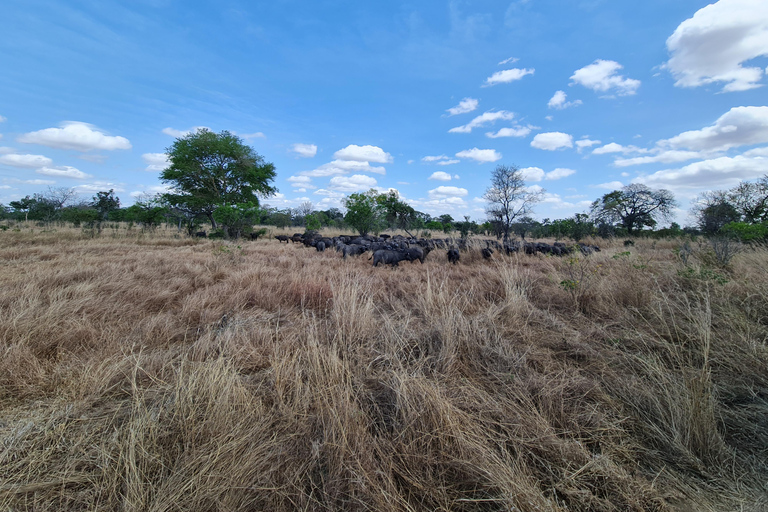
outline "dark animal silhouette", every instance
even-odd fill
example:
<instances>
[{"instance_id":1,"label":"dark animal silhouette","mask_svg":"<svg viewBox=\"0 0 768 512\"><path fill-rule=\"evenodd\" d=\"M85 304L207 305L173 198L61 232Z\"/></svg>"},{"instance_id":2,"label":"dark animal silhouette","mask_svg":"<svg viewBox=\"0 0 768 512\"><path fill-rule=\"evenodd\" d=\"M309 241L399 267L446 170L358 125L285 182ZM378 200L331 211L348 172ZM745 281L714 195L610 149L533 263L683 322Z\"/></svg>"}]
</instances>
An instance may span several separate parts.
<instances>
[{"instance_id":1,"label":"dark animal silhouette","mask_svg":"<svg viewBox=\"0 0 768 512\"><path fill-rule=\"evenodd\" d=\"M460 254L458 250L454 246L447 251L447 257L449 262L454 264L458 263L460 258Z\"/></svg>"},{"instance_id":2,"label":"dark animal silhouette","mask_svg":"<svg viewBox=\"0 0 768 512\"><path fill-rule=\"evenodd\" d=\"M386 250L383 249L373 252L373 266L376 267L379 263L391 265L393 267L399 266L399 261L411 261L411 256L405 252Z\"/></svg>"}]
</instances>

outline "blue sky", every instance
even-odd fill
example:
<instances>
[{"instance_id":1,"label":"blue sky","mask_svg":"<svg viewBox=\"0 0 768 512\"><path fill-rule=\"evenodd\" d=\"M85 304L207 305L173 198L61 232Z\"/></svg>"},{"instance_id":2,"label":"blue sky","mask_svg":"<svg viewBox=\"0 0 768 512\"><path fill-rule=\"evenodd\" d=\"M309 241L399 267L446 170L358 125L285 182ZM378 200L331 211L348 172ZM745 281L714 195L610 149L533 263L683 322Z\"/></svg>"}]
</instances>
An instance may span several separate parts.
<instances>
[{"instance_id":1,"label":"blue sky","mask_svg":"<svg viewBox=\"0 0 768 512\"><path fill-rule=\"evenodd\" d=\"M372 188L394 188L419 211L484 219L482 196L496 164L516 165L525 170L528 185L547 191L535 212L537 218L562 218L587 209L590 202L613 189L634 182L671 190L682 204L677 219L685 224L688 202L703 190L728 188L768 173L768 1L756 0L610 2L606 0L450 1L397 2L135 0L131 2L5 0L0 25L0 204L52 187L73 187L85 198L112 187L126 205L141 193L162 191L158 176L165 163L163 153L176 137L196 127L234 131L276 166L279 194L263 201L273 207L292 207L309 200L321 209L339 205L343 195Z\"/></svg>"}]
</instances>

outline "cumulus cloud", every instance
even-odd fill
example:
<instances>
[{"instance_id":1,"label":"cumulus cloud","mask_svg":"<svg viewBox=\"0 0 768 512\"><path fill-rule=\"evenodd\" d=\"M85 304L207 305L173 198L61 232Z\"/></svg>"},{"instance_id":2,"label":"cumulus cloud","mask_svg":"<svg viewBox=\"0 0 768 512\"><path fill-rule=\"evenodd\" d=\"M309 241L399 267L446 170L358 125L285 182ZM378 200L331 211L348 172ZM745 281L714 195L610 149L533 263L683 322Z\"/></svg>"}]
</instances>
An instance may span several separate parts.
<instances>
[{"instance_id":1,"label":"cumulus cloud","mask_svg":"<svg viewBox=\"0 0 768 512\"><path fill-rule=\"evenodd\" d=\"M652 163L672 163L681 162L702 157L700 152L690 151L670 150L668 151L664 151L652 156L648 156L629 158L618 158L614 161L614 165L618 167L624 167Z\"/></svg>"},{"instance_id":2,"label":"cumulus cloud","mask_svg":"<svg viewBox=\"0 0 768 512\"><path fill-rule=\"evenodd\" d=\"M350 145L334 153L334 158L339 160L365 162L386 163L391 163L393 160L392 156L388 153L384 152L380 147L369 145L360 146L356 145Z\"/></svg>"},{"instance_id":3,"label":"cumulus cloud","mask_svg":"<svg viewBox=\"0 0 768 512\"><path fill-rule=\"evenodd\" d=\"M149 172L160 172L164 170L171 165L167 154L163 153L146 153L142 154L142 158L146 164L148 164L145 170Z\"/></svg>"},{"instance_id":4,"label":"cumulus cloud","mask_svg":"<svg viewBox=\"0 0 768 512\"><path fill-rule=\"evenodd\" d=\"M490 138L511 137L526 137L532 130L531 126L522 127L521 125L516 127L508 127L502 128L496 132L487 132L486 136Z\"/></svg>"},{"instance_id":5,"label":"cumulus cloud","mask_svg":"<svg viewBox=\"0 0 768 512\"><path fill-rule=\"evenodd\" d=\"M21 154L9 153L11 154L6 154L0 155L0 164L22 168L38 168L52 165L53 161L49 158L41 155Z\"/></svg>"},{"instance_id":6,"label":"cumulus cloud","mask_svg":"<svg viewBox=\"0 0 768 512\"><path fill-rule=\"evenodd\" d=\"M18 142L36 144L59 149L70 149L79 151L131 149L132 147L128 139L120 136L109 136L91 124L80 122L64 122L57 128L49 128L24 134L19 137Z\"/></svg>"},{"instance_id":7,"label":"cumulus cloud","mask_svg":"<svg viewBox=\"0 0 768 512\"><path fill-rule=\"evenodd\" d=\"M491 149L479 149L475 147L471 149L458 152L455 156L459 158L472 159L480 163L485 163L498 161L502 158L501 154L495 150Z\"/></svg>"},{"instance_id":8,"label":"cumulus cloud","mask_svg":"<svg viewBox=\"0 0 768 512\"><path fill-rule=\"evenodd\" d=\"M367 172L379 174L386 174L385 167L373 167L366 161L334 160L334 161L324 164L311 171L303 171L299 175L313 177L323 177L341 175L347 174L351 172Z\"/></svg>"},{"instance_id":9,"label":"cumulus cloud","mask_svg":"<svg viewBox=\"0 0 768 512\"><path fill-rule=\"evenodd\" d=\"M535 148L539 149L552 151L560 149L573 147L573 137L568 134L560 132L546 132L537 134L533 139L530 145Z\"/></svg>"},{"instance_id":10,"label":"cumulus cloud","mask_svg":"<svg viewBox=\"0 0 768 512\"><path fill-rule=\"evenodd\" d=\"M557 168L552 171L546 173L545 178L547 180L556 180L564 178L572 175L576 173L576 171L572 169L564 168Z\"/></svg>"},{"instance_id":11,"label":"cumulus cloud","mask_svg":"<svg viewBox=\"0 0 768 512\"><path fill-rule=\"evenodd\" d=\"M469 98L469 97L461 100L457 106L447 109L448 115L451 116L471 112L477 109L479 102L477 99Z\"/></svg>"},{"instance_id":12,"label":"cumulus cloud","mask_svg":"<svg viewBox=\"0 0 768 512\"><path fill-rule=\"evenodd\" d=\"M426 163L432 163L443 166L447 165L451 165L459 163L461 161L454 159L452 159L444 155L437 156L426 156L422 158L422 161Z\"/></svg>"},{"instance_id":13,"label":"cumulus cloud","mask_svg":"<svg viewBox=\"0 0 768 512\"><path fill-rule=\"evenodd\" d=\"M520 169L522 176L525 181L532 181L536 182L541 181L544 177L545 173L543 169L536 167L529 167Z\"/></svg>"},{"instance_id":14,"label":"cumulus cloud","mask_svg":"<svg viewBox=\"0 0 768 512\"><path fill-rule=\"evenodd\" d=\"M297 154L298 157L305 158L311 158L315 156L317 152L317 146L313 144L294 143L291 148L291 151Z\"/></svg>"},{"instance_id":15,"label":"cumulus cloud","mask_svg":"<svg viewBox=\"0 0 768 512\"><path fill-rule=\"evenodd\" d=\"M240 133L240 137L241 137L247 141L248 141L259 138L266 138L265 134L262 132L253 132L255 133L241 134Z\"/></svg>"},{"instance_id":16,"label":"cumulus cloud","mask_svg":"<svg viewBox=\"0 0 768 512\"><path fill-rule=\"evenodd\" d=\"M100 191L104 191L112 189L116 192L124 192L125 190L122 184L116 184L111 182L101 181L98 181L87 184L80 185L73 187L76 191L84 193L95 193Z\"/></svg>"},{"instance_id":17,"label":"cumulus cloud","mask_svg":"<svg viewBox=\"0 0 768 512\"><path fill-rule=\"evenodd\" d=\"M453 177L448 173L441 171L436 171L428 178L429 180L446 181L450 181Z\"/></svg>"},{"instance_id":18,"label":"cumulus cloud","mask_svg":"<svg viewBox=\"0 0 768 512\"><path fill-rule=\"evenodd\" d=\"M470 133L475 128L482 126L486 124L493 123L499 120L511 120L515 117L513 112L503 111L488 111L476 117L466 125L455 127L449 130L449 133Z\"/></svg>"},{"instance_id":19,"label":"cumulus cloud","mask_svg":"<svg viewBox=\"0 0 768 512\"><path fill-rule=\"evenodd\" d=\"M440 186L436 188L428 191L429 197L435 199L453 197L459 198L468 195L468 190L463 188L451 186Z\"/></svg>"},{"instance_id":20,"label":"cumulus cloud","mask_svg":"<svg viewBox=\"0 0 768 512\"><path fill-rule=\"evenodd\" d=\"M614 61L604 60L598 59L593 63L577 70L574 73L570 78L574 83L582 85L597 92L606 93L610 91L622 96L635 94L641 83L639 80L628 78L615 73L623 68L620 64Z\"/></svg>"},{"instance_id":21,"label":"cumulus cloud","mask_svg":"<svg viewBox=\"0 0 768 512\"><path fill-rule=\"evenodd\" d=\"M561 90L557 90L554 94L552 98L548 101L548 107L560 110L575 106L581 105L583 101L579 100L572 101L570 102L566 101L567 96L565 92Z\"/></svg>"},{"instance_id":22,"label":"cumulus cloud","mask_svg":"<svg viewBox=\"0 0 768 512\"><path fill-rule=\"evenodd\" d=\"M762 86L758 83L765 73L760 67L741 67L744 63L761 56L768 56L768 3L760 0L720 0L699 10L690 18L682 22L667 40L666 44L671 57L665 66L676 79L675 85L679 87L694 87L717 82L724 83L723 92L742 91Z\"/></svg>"},{"instance_id":23,"label":"cumulus cloud","mask_svg":"<svg viewBox=\"0 0 768 512\"><path fill-rule=\"evenodd\" d=\"M624 154L633 153L648 153L649 150L630 145L631 146L624 146L620 144L616 143L610 143L605 145L598 148L594 149L592 153L598 155L603 154L620 153Z\"/></svg>"},{"instance_id":24,"label":"cumulus cloud","mask_svg":"<svg viewBox=\"0 0 768 512\"><path fill-rule=\"evenodd\" d=\"M71 166L59 166L57 167L43 167L34 171L37 173L43 175L55 177L78 179L85 179L93 177Z\"/></svg>"},{"instance_id":25,"label":"cumulus cloud","mask_svg":"<svg viewBox=\"0 0 768 512\"><path fill-rule=\"evenodd\" d=\"M171 136L175 138L180 138L196 132L199 130L203 129L211 131L210 127L202 126L195 126L190 129L186 130L178 130L170 127L162 129L162 133Z\"/></svg>"},{"instance_id":26,"label":"cumulus cloud","mask_svg":"<svg viewBox=\"0 0 768 512\"><path fill-rule=\"evenodd\" d=\"M331 178L328 188L334 190L346 192L355 192L369 189L377 185L376 179L372 177L364 175L353 175L348 177L344 176L338 176Z\"/></svg>"},{"instance_id":27,"label":"cumulus cloud","mask_svg":"<svg viewBox=\"0 0 768 512\"><path fill-rule=\"evenodd\" d=\"M525 76L534 74L535 69L524 68L526 69L513 68L506 70L498 71L486 79L485 86L491 86L502 83L507 83L519 80Z\"/></svg>"},{"instance_id":28,"label":"cumulus cloud","mask_svg":"<svg viewBox=\"0 0 768 512\"><path fill-rule=\"evenodd\" d=\"M639 177L632 181L643 183L653 187L661 187L676 190L700 190L729 188L737 185L740 181L754 179L764 175L768 166L768 158L760 156L749 157L742 155L732 157L720 157L692 163L681 168L664 170L645 176Z\"/></svg>"},{"instance_id":29,"label":"cumulus cloud","mask_svg":"<svg viewBox=\"0 0 768 512\"><path fill-rule=\"evenodd\" d=\"M732 108L718 119L715 124L700 130L687 131L669 139L660 141L658 145L675 149L686 149L696 151L725 151L731 148L746 145L762 144L768 142L768 106L743 106Z\"/></svg>"},{"instance_id":30,"label":"cumulus cloud","mask_svg":"<svg viewBox=\"0 0 768 512\"><path fill-rule=\"evenodd\" d=\"M574 142L577 148L577 152L581 152L583 149L592 147L601 143L601 141L597 140L591 140L587 138L578 140Z\"/></svg>"},{"instance_id":31,"label":"cumulus cloud","mask_svg":"<svg viewBox=\"0 0 768 512\"><path fill-rule=\"evenodd\" d=\"M757 148L750 150L746 151L743 155L744 156L750 157L755 156L761 156L768 157L768 147L759 147L761 148Z\"/></svg>"},{"instance_id":32,"label":"cumulus cloud","mask_svg":"<svg viewBox=\"0 0 768 512\"><path fill-rule=\"evenodd\" d=\"M0 147L0 155L11 153L15 153L16 150L15 149L11 147L7 147L3 146L4 147Z\"/></svg>"},{"instance_id":33,"label":"cumulus cloud","mask_svg":"<svg viewBox=\"0 0 768 512\"><path fill-rule=\"evenodd\" d=\"M300 187L303 189L313 189L318 188L313 185L309 176L291 176L286 179L291 185L293 187Z\"/></svg>"}]
</instances>

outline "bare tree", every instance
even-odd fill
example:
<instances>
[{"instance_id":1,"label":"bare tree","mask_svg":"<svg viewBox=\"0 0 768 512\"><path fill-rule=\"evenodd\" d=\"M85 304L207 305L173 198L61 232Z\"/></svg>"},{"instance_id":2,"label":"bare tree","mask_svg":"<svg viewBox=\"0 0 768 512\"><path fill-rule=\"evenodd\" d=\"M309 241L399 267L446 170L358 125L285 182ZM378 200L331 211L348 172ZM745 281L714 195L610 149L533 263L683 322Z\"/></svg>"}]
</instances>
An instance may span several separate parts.
<instances>
[{"instance_id":1,"label":"bare tree","mask_svg":"<svg viewBox=\"0 0 768 512\"><path fill-rule=\"evenodd\" d=\"M297 215L302 217L306 217L314 212L314 204L310 201L306 201L302 203L297 207Z\"/></svg>"},{"instance_id":2,"label":"bare tree","mask_svg":"<svg viewBox=\"0 0 768 512\"><path fill-rule=\"evenodd\" d=\"M541 201L544 191L540 189L532 190L526 187L521 170L516 166L499 165L491 174L491 185L486 191L483 197L489 203L486 208L486 212L490 221L498 225L505 241L509 239L509 235L513 221L519 217L529 215L532 211L535 204Z\"/></svg>"}]
</instances>

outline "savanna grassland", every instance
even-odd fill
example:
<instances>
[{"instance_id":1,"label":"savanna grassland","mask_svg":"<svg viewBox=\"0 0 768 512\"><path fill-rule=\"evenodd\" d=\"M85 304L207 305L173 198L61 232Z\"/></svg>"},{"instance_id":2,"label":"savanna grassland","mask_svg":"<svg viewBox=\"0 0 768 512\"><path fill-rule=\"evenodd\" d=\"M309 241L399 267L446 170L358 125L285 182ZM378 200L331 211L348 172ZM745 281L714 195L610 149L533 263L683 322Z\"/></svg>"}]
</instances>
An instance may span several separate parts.
<instances>
[{"instance_id":1,"label":"savanna grassland","mask_svg":"<svg viewBox=\"0 0 768 512\"><path fill-rule=\"evenodd\" d=\"M70 228L0 231L0 510L228 511L233 510L475 510L562 511L767 510L768 499L768 249L747 247L723 267L704 242L637 240L635 246L597 240L604 250L591 256L499 255L487 262L476 252L462 253L459 265L447 265L444 251L432 251L424 264L403 262L398 269L372 268L367 255L345 261L334 251L319 252L272 239L237 243L185 238L171 231L104 230L100 236Z\"/></svg>"}]
</instances>

